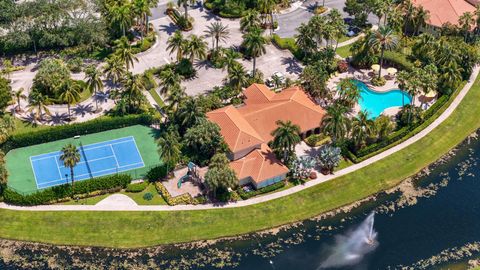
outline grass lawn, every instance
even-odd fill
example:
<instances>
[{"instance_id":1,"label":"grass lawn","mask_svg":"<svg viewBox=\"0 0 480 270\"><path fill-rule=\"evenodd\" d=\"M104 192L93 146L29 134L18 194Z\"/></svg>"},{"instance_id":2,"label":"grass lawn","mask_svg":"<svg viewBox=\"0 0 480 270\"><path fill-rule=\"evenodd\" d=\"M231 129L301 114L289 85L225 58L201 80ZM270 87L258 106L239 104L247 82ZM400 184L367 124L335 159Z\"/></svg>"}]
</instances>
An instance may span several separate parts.
<instances>
[{"instance_id":1,"label":"grass lawn","mask_svg":"<svg viewBox=\"0 0 480 270\"><path fill-rule=\"evenodd\" d=\"M155 89L152 89L148 91L157 104L160 108L164 108L166 106L165 104L159 95L156 91Z\"/></svg>"},{"instance_id":2,"label":"grass lawn","mask_svg":"<svg viewBox=\"0 0 480 270\"><path fill-rule=\"evenodd\" d=\"M337 52L336 53L341 56L341 57L346 58L351 55L350 49L352 45L353 44L351 44L341 47L337 48Z\"/></svg>"},{"instance_id":3,"label":"grass lawn","mask_svg":"<svg viewBox=\"0 0 480 270\"><path fill-rule=\"evenodd\" d=\"M138 205L165 205L167 204L157 191L154 184L150 184L144 191L136 193L126 192L122 192L120 193L128 196L134 200ZM149 192L153 195L153 199L149 201L148 201L143 198L144 194Z\"/></svg>"},{"instance_id":4,"label":"grass lawn","mask_svg":"<svg viewBox=\"0 0 480 270\"><path fill-rule=\"evenodd\" d=\"M6 156L6 165L9 175L8 186L19 192L28 193L36 192L37 188L30 159L31 156L43 154L58 151L64 146L69 143L73 143L78 145L80 141L85 145L131 136L135 137L135 142L142 157L145 167L134 170L128 171L135 178L140 178L152 167L159 164L160 160L155 141L157 135L155 130L145 126L137 125L134 126L87 135L81 137L79 141L72 138L11 150Z\"/></svg>"},{"instance_id":5,"label":"grass lawn","mask_svg":"<svg viewBox=\"0 0 480 270\"><path fill-rule=\"evenodd\" d=\"M365 197L396 185L405 178L411 176L439 158L480 127L480 107L478 103L480 96L480 84L478 79L455 112L444 122L424 138L404 149L380 161L352 173L288 196L264 203L238 208L231 208L196 211L142 212L43 212L0 210L0 238L44 242L56 244L86 245L120 247L137 247L222 237L246 233L269 228L315 216L321 213L353 202Z\"/></svg>"},{"instance_id":6,"label":"grass lawn","mask_svg":"<svg viewBox=\"0 0 480 270\"><path fill-rule=\"evenodd\" d=\"M36 125L36 126L31 123L27 121L24 121L15 117L14 116L15 125L15 129L12 134L18 134L32 132L42 129L48 128L51 126L40 125Z\"/></svg>"}]
</instances>

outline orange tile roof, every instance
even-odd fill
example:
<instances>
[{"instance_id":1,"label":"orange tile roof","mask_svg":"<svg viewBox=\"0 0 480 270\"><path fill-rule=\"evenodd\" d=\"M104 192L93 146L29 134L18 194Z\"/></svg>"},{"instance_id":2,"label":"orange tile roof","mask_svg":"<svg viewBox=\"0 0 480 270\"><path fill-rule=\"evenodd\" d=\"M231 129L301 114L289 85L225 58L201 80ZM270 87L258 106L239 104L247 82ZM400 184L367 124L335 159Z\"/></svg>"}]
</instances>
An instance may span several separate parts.
<instances>
[{"instance_id":1,"label":"orange tile roof","mask_svg":"<svg viewBox=\"0 0 480 270\"><path fill-rule=\"evenodd\" d=\"M222 136L232 152L240 151L261 144L263 139L238 111L236 108L230 105L208 113L207 114L208 119L216 123L220 126Z\"/></svg>"},{"instance_id":2,"label":"orange tile roof","mask_svg":"<svg viewBox=\"0 0 480 270\"><path fill-rule=\"evenodd\" d=\"M234 170L237 175L238 179L243 179L249 177L256 183L259 183L266 180L274 177L280 175L288 173L288 168L284 165L277 159L272 151L266 144L262 144L260 149L254 150L244 157L234 161L230 162L230 167Z\"/></svg>"},{"instance_id":3,"label":"orange tile roof","mask_svg":"<svg viewBox=\"0 0 480 270\"><path fill-rule=\"evenodd\" d=\"M233 153L259 144L263 142L267 143L273 139L271 133L276 129L278 120L286 121L289 120L300 127L301 132L305 132L319 127L322 120L326 113L322 108L314 103L300 87L291 87L279 93L275 93L268 89L265 85L257 84L253 84L243 92L246 98L245 105L237 108L229 106L207 113L208 118L219 125L226 142Z\"/></svg>"},{"instance_id":4,"label":"orange tile roof","mask_svg":"<svg viewBox=\"0 0 480 270\"><path fill-rule=\"evenodd\" d=\"M423 8L429 12L429 18L427 21L428 24L439 27L446 23L449 23L453 25L458 25L458 20L460 16L467 12L474 13L476 9L473 5L468 2L464 0L413 0L413 4L417 6L423 6Z\"/></svg>"}]
</instances>

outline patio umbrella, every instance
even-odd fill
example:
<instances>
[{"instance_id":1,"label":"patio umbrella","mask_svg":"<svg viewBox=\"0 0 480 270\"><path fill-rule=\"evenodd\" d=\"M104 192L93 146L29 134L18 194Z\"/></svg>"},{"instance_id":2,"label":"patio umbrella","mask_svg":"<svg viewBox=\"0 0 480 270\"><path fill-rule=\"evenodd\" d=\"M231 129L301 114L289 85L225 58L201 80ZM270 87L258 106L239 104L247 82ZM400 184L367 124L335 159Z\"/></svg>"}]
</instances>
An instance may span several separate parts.
<instances>
[{"instance_id":1,"label":"patio umbrella","mask_svg":"<svg viewBox=\"0 0 480 270\"><path fill-rule=\"evenodd\" d=\"M373 64L371 67L372 70L378 72L380 69L380 65L376 64Z\"/></svg>"},{"instance_id":2,"label":"patio umbrella","mask_svg":"<svg viewBox=\"0 0 480 270\"><path fill-rule=\"evenodd\" d=\"M436 96L437 95L436 91L432 90L430 91L424 96L428 98L432 98Z\"/></svg>"},{"instance_id":3,"label":"patio umbrella","mask_svg":"<svg viewBox=\"0 0 480 270\"><path fill-rule=\"evenodd\" d=\"M391 67L387 69L387 73L390 75L395 75L397 73L397 69L392 67Z\"/></svg>"}]
</instances>

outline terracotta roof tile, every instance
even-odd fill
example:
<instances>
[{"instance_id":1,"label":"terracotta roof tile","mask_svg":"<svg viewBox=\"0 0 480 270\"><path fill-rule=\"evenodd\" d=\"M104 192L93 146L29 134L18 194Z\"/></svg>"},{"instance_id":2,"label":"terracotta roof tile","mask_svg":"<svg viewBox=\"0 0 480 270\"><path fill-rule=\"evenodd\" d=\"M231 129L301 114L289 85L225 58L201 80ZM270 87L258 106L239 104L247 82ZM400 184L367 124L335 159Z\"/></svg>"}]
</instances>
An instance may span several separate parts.
<instances>
[{"instance_id":1,"label":"terracotta roof tile","mask_svg":"<svg viewBox=\"0 0 480 270\"><path fill-rule=\"evenodd\" d=\"M266 180L274 177L280 175L288 173L288 168L284 165L277 159L272 151L266 144L262 144L260 149L257 149L251 152L246 156L240 159L231 162L230 167L234 170L240 180L250 176L255 183L259 183Z\"/></svg>"},{"instance_id":2,"label":"terracotta roof tile","mask_svg":"<svg viewBox=\"0 0 480 270\"><path fill-rule=\"evenodd\" d=\"M449 23L454 25L458 25L458 18L466 12L474 13L476 8L471 4L464 0L414 0L413 4L417 6L423 6L423 8L429 12L429 18L427 21L427 23L434 26L441 27L445 23Z\"/></svg>"}]
</instances>

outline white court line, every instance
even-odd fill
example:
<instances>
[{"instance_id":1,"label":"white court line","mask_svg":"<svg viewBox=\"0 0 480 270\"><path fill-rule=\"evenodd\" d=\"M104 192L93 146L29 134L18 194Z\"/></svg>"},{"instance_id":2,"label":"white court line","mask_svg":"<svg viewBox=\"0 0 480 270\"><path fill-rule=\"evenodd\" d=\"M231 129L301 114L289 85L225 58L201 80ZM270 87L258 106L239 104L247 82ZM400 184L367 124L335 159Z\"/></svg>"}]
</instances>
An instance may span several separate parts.
<instances>
[{"instance_id":1,"label":"white court line","mask_svg":"<svg viewBox=\"0 0 480 270\"><path fill-rule=\"evenodd\" d=\"M136 148L138 154L139 154L141 161L141 162L143 165L142 167L146 166L144 164L143 158L140 151L139 150L136 143L135 139L133 139L134 144Z\"/></svg>"},{"instance_id":2,"label":"white court line","mask_svg":"<svg viewBox=\"0 0 480 270\"><path fill-rule=\"evenodd\" d=\"M38 182L37 180L34 166L33 165L32 158L31 156L29 157L30 161L32 170L34 175L35 183L37 187L37 189L39 189Z\"/></svg>"},{"instance_id":3,"label":"white court line","mask_svg":"<svg viewBox=\"0 0 480 270\"><path fill-rule=\"evenodd\" d=\"M110 147L112 151L113 155L114 158L117 165L117 169L119 166L119 165L118 161L116 157L116 154L114 150L112 145L110 143Z\"/></svg>"},{"instance_id":4,"label":"white court line","mask_svg":"<svg viewBox=\"0 0 480 270\"><path fill-rule=\"evenodd\" d=\"M107 156L100 158L89 160L88 159L88 163L90 163L101 160L106 159L113 157L115 156L111 155L109 156ZM82 162L78 162L77 165L87 163L86 161L80 161ZM66 167L64 166L60 166L60 168Z\"/></svg>"},{"instance_id":5,"label":"white court line","mask_svg":"<svg viewBox=\"0 0 480 270\"><path fill-rule=\"evenodd\" d=\"M55 164L56 162L57 169L59 173L60 178L63 179L63 177L59 166L57 158L53 158L55 159ZM64 180L69 180L67 178Z\"/></svg>"},{"instance_id":6,"label":"white court line","mask_svg":"<svg viewBox=\"0 0 480 270\"><path fill-rule=\"evenodd\" d=\"M34 158L36 157L53 154L54 153L58 153L61 151L56 151L49 153L35 156L31 156L30 159L32 159L34 161L40 160L47 159L54 156L49 156L38 158ZM91 144L84 147L83 146L84 150L88 150L95 149L103 147L107 147L109 144L105 144L101 146L94 147L92 148L88 146L102 144L100 143L94 143L96 144ZM134 141L133 139L131 140L127 140L115 143L110 143L111 146L112 145L120 144L124 143ZM121 139L130 138L133 138L133 136L128 136L130 137L125 137ZM60 156L60 154L56 154L55 157L58 156ZM101 143L108 143L108 141L104 142ZM121 140L120 139L116 139L119 140ZM111 140L114 141L116 140Z\"/></svg>"}]
</instances>

